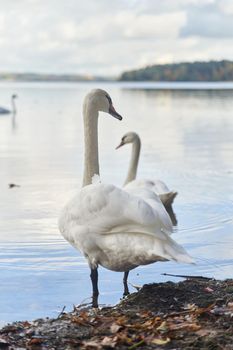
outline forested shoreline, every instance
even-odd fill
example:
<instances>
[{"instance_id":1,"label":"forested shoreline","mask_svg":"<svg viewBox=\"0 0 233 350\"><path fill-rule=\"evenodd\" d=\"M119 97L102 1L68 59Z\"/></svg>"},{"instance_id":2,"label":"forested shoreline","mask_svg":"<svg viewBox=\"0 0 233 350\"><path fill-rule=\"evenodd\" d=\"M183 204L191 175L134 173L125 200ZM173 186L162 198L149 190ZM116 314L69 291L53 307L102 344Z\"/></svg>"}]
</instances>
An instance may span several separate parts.
<instances>
[{"instance_id":1,"label":"forested shoreline","mask_svg":"<svg viewBox=\"0 0 233 350\"><path fill-rule=\"evenodd\" d=\"M157 65L151 65L144 68L133 70L127 71L121 74L119 78L120 81L233 81L233 61L221 60L223 61L196 62L191 63L189 62L171 64Z\"/></svg>"}]
</instances>

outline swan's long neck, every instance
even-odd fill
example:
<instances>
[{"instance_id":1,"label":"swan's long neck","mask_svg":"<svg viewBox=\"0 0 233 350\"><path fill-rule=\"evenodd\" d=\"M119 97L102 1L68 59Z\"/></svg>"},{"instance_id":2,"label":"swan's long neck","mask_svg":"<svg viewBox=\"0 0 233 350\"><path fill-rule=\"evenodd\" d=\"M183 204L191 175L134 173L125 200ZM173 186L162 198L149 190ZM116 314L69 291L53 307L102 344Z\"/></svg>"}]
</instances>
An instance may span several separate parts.
<instances>
[{"instance_id":1,"label":"swan's long neck","mask_svg":"<svg viewBox=\"0 0 233 350\"><path fill-rule=\"evenodd\" d=\"M84 143L85 147L84 162L83 187L92 183L92 178L95 174L99 175L99 170L98 147L98 111L97 111L90 107L92 106L87 104L83 109L84 123Z\"/></svg>"},{"instance_id":2,"label":"swan's long neck","mask_svg":"<svg viewBox=\"0 0 233 350\"><path fill-rule=\"evenodd\" d=\"M129 166L128 172L124 185L125 185L132 181L136 178L138 163L140 154L141 142L139 137L138 137L136 138L135 138L132 144L132 149L131 158Z\"/></svg>"},{"instance_id":3,"label":"swan's long neck","mask_svg":"<svg viewBox=\"0 0 233 350\"><path fill-rule=\"evenodd\" d=\"M15 114L16 114L16 110L17 112L16 107L15 100L12 96L11 100L12 106L12 113Z\"/></svg>"}]
</instances>

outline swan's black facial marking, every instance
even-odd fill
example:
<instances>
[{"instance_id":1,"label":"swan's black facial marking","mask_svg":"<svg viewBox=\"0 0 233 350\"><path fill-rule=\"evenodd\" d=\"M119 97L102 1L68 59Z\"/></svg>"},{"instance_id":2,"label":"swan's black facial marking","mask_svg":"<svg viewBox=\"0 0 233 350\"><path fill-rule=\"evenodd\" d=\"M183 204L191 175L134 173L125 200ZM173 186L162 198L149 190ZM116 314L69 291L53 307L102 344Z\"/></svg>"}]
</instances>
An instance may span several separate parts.
<instances>
[{"instance_id":1,"label":"swan's black facial marking","mask_svg":"<svg viewBox=\"0 0 233 350\"><path fill-rule=\"evenodd\" d=\"M111 115L119 120L122 120L122 116L117 113L113 105L112 100L110 96L106 94L105 96L107 99L109 103L109 109L108 113L111 114Z\"/></svg>"},{"instance_id":2,"label":"swan's black facial marking","mask_svg":"<svg viewBox=\"0 0 233 350\"><path fill-rule=\"evenodd\" d=\"M108 100L109 104L112 105L112 100L110 96L109 95L105 95Z\"/></svg>"}]
</instances>

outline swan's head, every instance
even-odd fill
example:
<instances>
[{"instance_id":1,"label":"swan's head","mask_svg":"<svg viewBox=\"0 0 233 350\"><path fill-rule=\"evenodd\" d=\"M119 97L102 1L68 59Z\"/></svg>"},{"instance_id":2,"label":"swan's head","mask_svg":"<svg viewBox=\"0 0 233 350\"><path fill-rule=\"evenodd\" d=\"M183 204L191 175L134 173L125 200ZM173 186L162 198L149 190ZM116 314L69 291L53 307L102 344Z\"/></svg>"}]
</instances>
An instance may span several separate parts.
<instances>
[{"instance_id":1,"label":"swan's head","mask_svg":"<svg viewBox=\"0 0 233 350\"><path fill-rule=\"evenodd\" d=\"M84 100L84 112L89 107L99 112L100 111L107 113L120 120L122 120L122 116L116 112L116 111L113 105L112 100L109 94L105 91L101 89L92 89L86 96Z\"/></svg>"},{"instance_id":2,"label":"swan's head","mask_svg":"<svg viewBox=\"0 0 233 350\"><path fill-rule=\"evenodd\" d=\"M125 145L126 144L133 143L138 140L140 141L139 135L137 133L133 132L129 132L125 134L122 138L120 144L115 148L117 149Z\"/></svg>"},{"instance_id":3,"label":"swan's head","mask_svg":"<svg viewBox=\"0 0 233 350\"><path fill-rule=\"evenodd\" d=\"M13 94L12 97L12 99L14 99L18 97L16 94Z\"/></svg>"}]
</instances>

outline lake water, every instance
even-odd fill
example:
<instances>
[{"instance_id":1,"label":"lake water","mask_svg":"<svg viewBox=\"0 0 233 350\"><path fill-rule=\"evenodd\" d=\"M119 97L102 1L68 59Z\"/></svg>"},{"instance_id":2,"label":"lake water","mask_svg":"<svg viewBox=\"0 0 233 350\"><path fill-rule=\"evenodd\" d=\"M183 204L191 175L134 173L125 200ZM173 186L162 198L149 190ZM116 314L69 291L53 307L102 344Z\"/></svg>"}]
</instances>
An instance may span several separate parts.
<instances>
[{"instance_id":1,"label":"lake water","mask_svg":"<svg viewBox=\"0 0 233 350\"><path fill-rule=\"evenodd\" d=\"M169 187L180 193L173 204L178 223L173 236L196 258L197 266L179 265L171 262L154 264L138 268L130 273L129 282L138 286L146 283L179 279L162 276L161 273L185 274L209 276L221 279L232 278L233 256L233 119L233 83L202 84L104 83L57 84L49 83L0 83L0 106L10 107L9 97L13 93L17 93L19 97L17 101L18 113L15 118L0 115L0 277L0 323L48 316L55 317L65 305L67 310L91 296L91 284L89 278L89 269L84 258L61 237L57 227L57 218L62 207L81 185L83 160L83 139L82 106L83 97L91 88L98 87L104 88L110 93L116 109L124 118L122 123L102 113L99 122L100 161L101 179L121 186L125 178L131 149L130 145L115 151L123 133L130 131L138 131L142 140L142 149L138 177L159 178L166 182ZM122 274L99 268L100 304L115 304L122 294ZM8 189L9 182L21 186Z\"/></svg>"}]
</instances>

